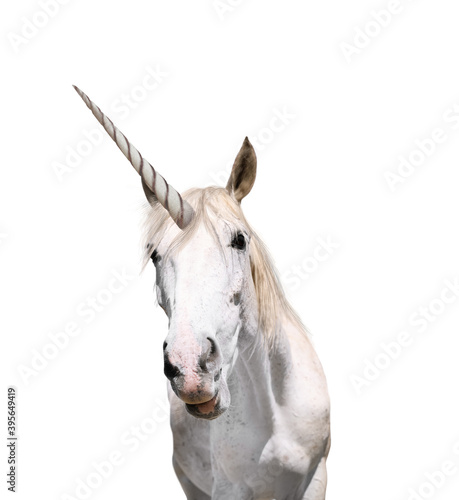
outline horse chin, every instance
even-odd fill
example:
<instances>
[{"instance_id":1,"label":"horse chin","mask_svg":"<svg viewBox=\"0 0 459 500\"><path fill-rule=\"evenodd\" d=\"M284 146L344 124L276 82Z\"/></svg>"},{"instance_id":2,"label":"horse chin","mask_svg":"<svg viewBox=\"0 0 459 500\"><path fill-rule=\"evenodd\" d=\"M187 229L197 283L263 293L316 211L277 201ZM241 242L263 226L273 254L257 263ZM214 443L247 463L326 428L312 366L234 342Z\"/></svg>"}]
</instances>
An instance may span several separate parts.
<instances>
[{"instance_id":1,"label":"horse chin","mask_svg":"<svg viewBox=\"0 0 459 500\"><path fill-rule=\"evenodd\" d=\"M198 404L191 404L185 403L185 406L188 413L197 418L208 420L212 420L217 418L226 411L229 405L224 403L222 396L221 392L217 391L213 398L206 402Z\"/></svg>"}]
</instances>

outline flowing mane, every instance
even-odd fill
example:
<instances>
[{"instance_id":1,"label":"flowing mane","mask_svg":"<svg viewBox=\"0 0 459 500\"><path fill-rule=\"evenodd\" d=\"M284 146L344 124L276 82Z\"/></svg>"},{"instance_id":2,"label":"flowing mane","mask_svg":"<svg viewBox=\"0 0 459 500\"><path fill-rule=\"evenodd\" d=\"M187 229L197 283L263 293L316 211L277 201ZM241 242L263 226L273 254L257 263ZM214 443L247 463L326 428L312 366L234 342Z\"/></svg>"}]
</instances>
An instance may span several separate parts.
<instances>
[{"instance_id":1,"label":"flowing mane","mask_svg":"<svg viewBox=\"0 0 459 500\"><path fill-rule=\"evenodd\" d=\"M205 224L209 232L214 237L221 250L222 246L221 237L217 230L216 219L223 220L235 230L244 229L250 236L250 257L252 276L256 292L258 307L258 321L259 329L269 347L273 347L280 332L280 325L283 318L288 319L306 334L306 329L299 318L286 299L278 274L273 264L270 254L262 241L250 226L244 216L239 204L235 202L225 189L218 187L208 187L206 188L194 188L183 193L183 197L195 211L195 216L190 224L176 236L164 258L173 252L177 252L185 246L201 223ZM144 224L142 266L142 271L165 233L174 223L169 214L158 201L146 206L144 216Z\"/></svg>"}]
</instances>

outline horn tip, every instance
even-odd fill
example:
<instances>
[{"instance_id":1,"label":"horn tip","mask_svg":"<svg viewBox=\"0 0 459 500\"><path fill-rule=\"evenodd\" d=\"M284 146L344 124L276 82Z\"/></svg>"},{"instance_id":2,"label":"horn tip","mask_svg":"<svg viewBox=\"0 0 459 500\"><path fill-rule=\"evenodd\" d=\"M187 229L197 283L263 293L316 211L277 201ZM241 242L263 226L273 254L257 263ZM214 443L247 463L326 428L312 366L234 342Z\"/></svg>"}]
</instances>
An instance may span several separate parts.
<instances>
[{"instance_id":1,"label":"horn tip","mask_svg":"<svg viewBox=\"0 0 459 500\"><path fill-rule=\"evenodd\" d=\"M72 85L73 87L80 97L83 97L85 95L76 85Z\"/></svg>"}]
</instances>

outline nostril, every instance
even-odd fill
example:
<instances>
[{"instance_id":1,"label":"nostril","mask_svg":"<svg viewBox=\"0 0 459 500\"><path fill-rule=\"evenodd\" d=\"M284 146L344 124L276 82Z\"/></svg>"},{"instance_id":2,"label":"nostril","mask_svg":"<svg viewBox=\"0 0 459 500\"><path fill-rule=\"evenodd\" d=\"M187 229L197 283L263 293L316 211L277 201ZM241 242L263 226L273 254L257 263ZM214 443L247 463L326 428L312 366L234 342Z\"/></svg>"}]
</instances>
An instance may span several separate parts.
<instances>
[{"instance_id":1,"label":"nostril","mask_svg":"<svg viewBox=\"0 0 459 500\"><path fill-rule=\"evenodd\" d=\"M164 341L163 346L163 351L165 351L167 347L167 345L168 345L166 341Z\"/></svg>"},{"instance_id":2,"label":"nostril","mask_svg":"<svg viewBox=\"0 0 459 500\"><path fill-rule=\"evenodd\" d=\"M212 363L215 359L217 354L217 347L215 342L212 338L208 337L205 339L208 341L207 350L200 356L199 361L199 366L203 372L208 372L212 367Z\"/></svg>"},{"instance_id":3,"label":"nostril","mask_svg":"<svg viewBox=\"0 0 459 500\"><path fill-rule=\"evenodd\" d=\"M202 355L201 356L199 360L199 365L201 369L203 372L207 372L207 366L208 352L207 352Z\"/></svg>"},{"instance_id":4,"label":"nostril","mask_svg":"<svg viewBox=\"0 0 459 500\"><path fill-rule=\"evenodd\" d=\"M164 358L164 373L166 377L170 380L180 375L180 370L175 366L171 363L167 355L165 355Z\"/></svg>"},{"instance_id":5,"label":"nostril","mask_svg":"<svg viewBox=\"0 0 459 500\"><path fill-rule=\"evenodd\" d=\"M209 337L207 337L207 339L210 345L209 348L208 352L208 356L211 356L215 354L217 349L216 350L216 345L213 339Z\"/></svg>"}]
</instances>

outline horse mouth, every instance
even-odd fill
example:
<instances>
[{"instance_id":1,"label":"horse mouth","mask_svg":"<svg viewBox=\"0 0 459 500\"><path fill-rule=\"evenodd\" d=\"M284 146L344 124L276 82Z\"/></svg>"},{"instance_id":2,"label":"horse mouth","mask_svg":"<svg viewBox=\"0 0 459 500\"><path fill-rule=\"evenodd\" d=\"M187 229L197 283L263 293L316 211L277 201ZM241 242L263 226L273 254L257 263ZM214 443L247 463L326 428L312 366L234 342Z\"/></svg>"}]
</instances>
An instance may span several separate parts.
<instances>
[{"instance_id":1,"label":"horse mouth","mask_svg":"<svg viewBox=\"0 0 459 500\"><path fill-rule=\"evenodd\" d=\"M186 408L189 413L194 416L198 418L210 419L215 418L219 415L218 408L218 390L213 398L203 403L196 404L192 404L186 403Z\"/></svg>"}]
</instances>

